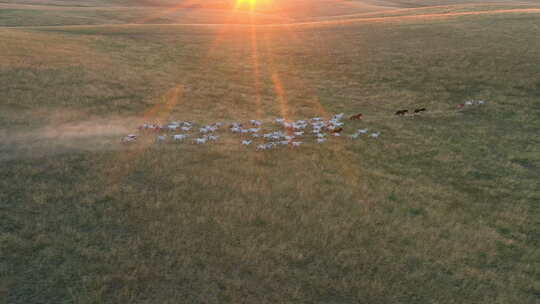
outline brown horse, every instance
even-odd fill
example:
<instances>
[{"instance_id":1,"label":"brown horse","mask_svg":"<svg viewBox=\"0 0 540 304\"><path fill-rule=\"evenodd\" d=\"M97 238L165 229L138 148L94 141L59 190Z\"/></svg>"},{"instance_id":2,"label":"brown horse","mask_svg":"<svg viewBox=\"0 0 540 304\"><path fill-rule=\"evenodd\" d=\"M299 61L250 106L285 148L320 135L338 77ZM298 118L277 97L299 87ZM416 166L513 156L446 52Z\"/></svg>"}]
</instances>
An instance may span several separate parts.
<instances>
[{"instance_id":1,"label":"brown horse","mask_svg":"<svg viewBox=\"0 0 540 304\"><path fill-rule=\"evenodd\" d=\"M350 117L350 120L361 120L363 116L362 112L357 114Z\"/></svg>"},{"instance_id":2,"label":"brown horse","mask_svg":"<svg viewBox=\"0 0 540 304\"><path fill-rule=\"evenodd\" d=\"M406 109L404 110L398 110L395 114L395 115L402 116L406 115L408 112L408 110Z\"/></svg>"}]
</instances>

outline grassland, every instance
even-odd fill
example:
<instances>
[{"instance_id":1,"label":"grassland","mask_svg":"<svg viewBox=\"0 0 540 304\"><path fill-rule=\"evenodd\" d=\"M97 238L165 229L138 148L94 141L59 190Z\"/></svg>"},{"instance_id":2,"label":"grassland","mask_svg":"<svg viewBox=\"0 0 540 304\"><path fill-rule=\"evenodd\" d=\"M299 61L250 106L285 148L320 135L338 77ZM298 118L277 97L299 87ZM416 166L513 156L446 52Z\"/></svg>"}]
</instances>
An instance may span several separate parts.
<instances>
[{"instance_id":1,"label":"grassland","mask_svg":"<svg viewBox=\"0 0 540 304\"><path fill-rule=\"evenodd\" d=\"M491 13L430 18L395 18L295 25L216 25L224 13L197 12L215 25L182 25L122 24L134 11L144 16L136 5L93 18L91 23L58 21L63 10L36 10L32 23L14 13L0 30L0 297L7 303L537 303L540 299L540 75L540 14L535 12ZM365 114L365 121L347 123L346 131L366 127L383 131L379 141L335 139L324 145L261 153L236 145L121 145L118 140L143 121L176 119L209 122L285 116L295 119L340 112ZM391 115L397 108L427 107L430 111L421 117L397 119ZM485 10L476 5L419 9L430 14ZM469 99L487 99L487 105L456 111L455 105ZM394 1L393 13L381 12L376 17L395 16L395 10L412 6L416 1ZM514 9L522 4L500 2L487 10ZM298 20L326 20L297 13ZM415 9L397 15L419 15Z\"/></svg>"}]
</instances>

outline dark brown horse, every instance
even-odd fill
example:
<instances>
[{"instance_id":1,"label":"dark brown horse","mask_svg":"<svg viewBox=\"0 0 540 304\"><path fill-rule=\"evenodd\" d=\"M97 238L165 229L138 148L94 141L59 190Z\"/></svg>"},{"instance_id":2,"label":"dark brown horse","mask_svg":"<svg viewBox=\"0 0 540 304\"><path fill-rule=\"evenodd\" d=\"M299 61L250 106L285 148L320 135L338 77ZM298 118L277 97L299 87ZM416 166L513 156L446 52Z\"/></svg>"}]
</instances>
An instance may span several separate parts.
<instances>
[{"instance_id":1,"label":"dark brown horse","mask_svg":"<svg viewBox=\"0 0 540 304\"><path fill-rule=\"evenodd\" d=\"M350 117L350 120L361 120L363 116L362 112L357 114Z\"/></svg>"},{"instance_id":2,"label":"dark brown horse","mask_svg":"<svg viewBox=\"0 0 540 304\"><path fill-rule=\"evenodd\" d=\"M398 110L395 114L395 115L402 116L406 115L408 112L408 110L406 109L402 110Z\"/></svg>"}]
</instances>

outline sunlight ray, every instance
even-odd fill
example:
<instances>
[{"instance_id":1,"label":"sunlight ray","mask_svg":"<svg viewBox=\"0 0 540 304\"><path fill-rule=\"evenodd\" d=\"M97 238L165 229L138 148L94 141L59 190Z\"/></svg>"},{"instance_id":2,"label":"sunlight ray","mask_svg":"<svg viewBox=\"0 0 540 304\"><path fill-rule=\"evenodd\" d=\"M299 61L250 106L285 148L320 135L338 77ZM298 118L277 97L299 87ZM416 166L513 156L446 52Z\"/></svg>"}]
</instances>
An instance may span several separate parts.
<instances>
[{"instance_id":1,"label":"sunlight ray","mask_svg":"<svg viewBox=\"0 0 540 304\"><path fill-rule=\"evenodd\" d=\"M288 102L287 99L280 76L277 72L273 72L272 75L272 80L277 99L279 107L281 117L286 118L284 119L289 120L291 119Z\"/></svg>"},{"instance_id":2,"label":"sunlight ray","mask_svg":"<svg viewBox=\"0 0 540 304\"><path fill-rule=\"evenodd\" d=\"M321 103L317 95L312 88L308 87L306 79L304 79L301 77L294 77L296 78L287 81L294 81L297 85L301 87L305 93L306 97L305 101L310 101L312 108L316 115L321 115L326 117L329 115L325 108ZM289 27L284 27L285 30L281 31L280 33L284 34L292 41L296 43L306 43L306 39L301 37L293 30ZM289 69L294 71L298 71L301 67L301 65L297 65L291 60L295 59L291 57L289 61ZM317 46L313 49L323 49L328 51L328 45L319 41ZM268 42L266 47L270 48L269 47Z\"/></svg>"},{"instance_id":3,"label":"sunlight ray","mask_svg":"<svg viewBox=\"0 0 540 304\"><path fill-rule=\"evenodd\" d=\"M264 112L262 106L260 87L261 77L260 73L259 60L257 29L253 25L251 28L251 56L253 75L254 86L255 92L256 114L258 119L262 119Z\"/></svg>"}]
</instances>

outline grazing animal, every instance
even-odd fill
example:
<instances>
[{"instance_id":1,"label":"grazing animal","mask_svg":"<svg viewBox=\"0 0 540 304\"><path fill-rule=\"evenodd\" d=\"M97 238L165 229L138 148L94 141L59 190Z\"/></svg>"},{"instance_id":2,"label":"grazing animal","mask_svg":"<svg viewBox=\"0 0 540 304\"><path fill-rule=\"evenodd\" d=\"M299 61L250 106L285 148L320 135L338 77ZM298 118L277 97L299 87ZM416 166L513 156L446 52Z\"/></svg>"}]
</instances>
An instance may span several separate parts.
<instances>
[{"instance_id":1,"label":"grazing animal","mask_svg":"<svg viewBox=\"0 0 540 304\"><path fill-rule=\"evenodd\" d=\"M126 137L122 138L122 142L131 142L136 141L137 137L137 135L131 134L127 135Z\"/></svg>"},{"instance_id":2,"label":"grazing animal","mask_svg":"<svg viewBox=\"0 0 540 304\"><path fill-rule=\"evenodd\" d=\"M294 132L294 135L297 136L301 136L305 133L302 131L297 131L299 132Z\"/></svg>"},{"instance_id":3,"label":"grazing animal","mask_svg":"<svg viewBox=\"0 0 540 304\"><path fill-rule=\"evenodd\" d=\"M275 145L275 143L269 143L265 144L260 144L257 146L257 150L265 150L273 148Z\"/></svg>"},{"instance_id":4,"label":"grazing animal","mask_svg":"<svg viewBox=\"0 0 540 304\"><path fill-rule=\"evenodd\" d=\"M162 129L161 128L159 125L153 124L144 124L142 127L142 129L150 130L153 131L158 132Z\"/></svg>"},{"instance_id":5,"label":"grazing animal","mask_svg":"<svg viewBox=\"0 0 540 304\"><path fill-rule=\"evenodd\" d=\"M334 126L335 127L343 126L345 124L339 121L334 119L335 120L331 120L329 121L330 125Z\"/></svg>"},{"instance_id":6,"label":"grazing animal","mask_svg":"<svg viewBox=\"0 0 540 304\"><path fill-rule=\"evenodd\" d=\"M466 104L458 104L457 107L459 109L463 109L465 105Z\"/></svg>"},{"instance_id":7,"label":"grazing animal","mask_svg":"<svg viewBox=\"0 0 540 304\"><path fill-rule=\"evenodd\" d=\"M207 139L205 138L196 138L195 141L196 144L203 144L207 142Z\"/></svg>"},{"instance_id":8,"label":"grazing animal","mask_svg":"<svg viewBox=\"0 0 540 304\"><path fill-rule=\"evenodd\" d=\"M477 101L477 104L483 104L486 102L484 100L481 100Z\"/></svg>"},{"instance_id":9,"label":"grazing animal","mask_svg":"<svg viewBox=\"0 0 540 304\"><path fill-rule=\"evenodd\" d=\"M173 140L177 141L181 141L188 137L187 135L182 134L178 134L173 136Z\"/></svg>"},{"instance_id":10,"label":"grazing animal","mask_svg":"<svg viewBox=\"0 0 540 304\"><path fill-rule=\"evenodd\" d=\"M293 124L293 128L300 129L305 129L307 126L307 122L303 120L300 120L294 123Z\"/></svg>"},{"instance_id":11,"label":"grazing animal","mask_svg":"<svg viewBox=\"0 0 540 304\"><path fill-rule=\"evenodd\" d=\"M414 112L416 114L427 111L427 109L425 108L417 108L419 109L415 109Z\"/></svg>"},{"instance_id":12,"label":"grazing animal","mask_svg":"<svg viewBox=\"0 0 540 304\"><path fill-rule=\"evenodd\" d=\"M166 136L164 135L160 135L162 136L157 136L156 141L157 142L164 142L166 140Z\"/></svg>"},{"instance_id":13,"label":"grazing animal","mask_svg":"<svg viewBox=\"0 0 540 304\"><path fill-rule=\"evenodd\" d=\"M356 132L359 134L366 134L368 131L368 129L360 129Z\"/></svg>"},{"instance_id":14,"label":"grazing animal","mask_svg":"<svg viewBox=\"0 0 540 304\"><path fill-rule=\"evenodd\" d=\"M249 145L253 142L250 140L242 140L241 144L244 145Z\"/></svg>"},{"instance_id":15,"label":"grazing animal","mask_svg":"<svg viewBox=\"0 0 540 304\"><path fill-rule=\"evenodd\" d=\"M298 147L303 143L301 142L291 142L292 146L294 147Z\"/></svg>"},{"instance_id":16,"label":"grazing animal","mask_svg":"<svg viewBox=\"0 0 540 304\"><path fill-rule=\"evenodd\" d=\"M370 134L370 137L374 138L378 138L380 136L380 132L376 132L378 133L374 133Z\"/></svg>"},{"instance_id":17,"label":"grazing animal","mask_svg":"<svg viewBox=\"0 0 540 304\"><path fill-rule=\"evenodd\" d=\"M352 115L350 118L350 120L361 120L363 116L363 114L361 113L357 113L359 114Z\"/></svg>"},{"instance_id":18,"label":"grazing animal","mask_svg":"<svg viewBox=\"0 0 540 304\"><path fill-rule=\"evenodd\" d=\"M318 138L317 141L317 143L324 143L326 140L326 138Z\"/></svg>"},{"instance_id":19,"label":"grazing animal","mask_svg":"<svg viewBox=\"0 0 540 304\"><path fill-rule=\"evenodd\" d=\"M473 101L466 101L465 104L466 105L468 106L473 105Z\"/></svg>"},{"instance_id":20,"label":"grazing animal","mask_svg":"<svg viewBox=\"0 0 540 304\"><path fill-rule=\"evenodd\" d=\"M400 110L396 111L395 115L402 116L406 115L408 112L408 110L406 109L402 110Z\"/></svg>"},{"instance_id":21,"label":"grazing animal","mask_svg":"<svg viewBox=\"0 0 540 304\"><path fill-rule=\"evenodd\" d=\"M339 127L341 128L334 129L330 132L333 132L331 133L338 134L343 131L343 128Z\"/></svg>"}]
</instances>

